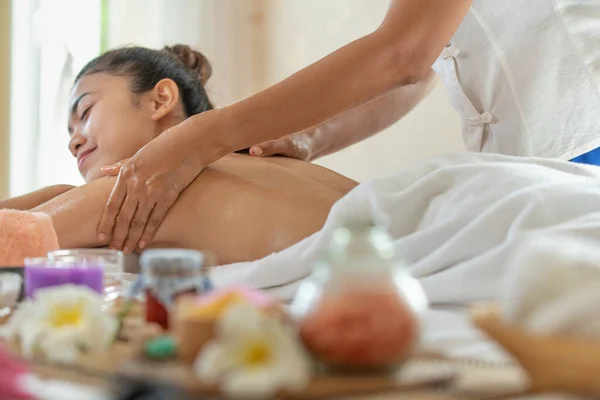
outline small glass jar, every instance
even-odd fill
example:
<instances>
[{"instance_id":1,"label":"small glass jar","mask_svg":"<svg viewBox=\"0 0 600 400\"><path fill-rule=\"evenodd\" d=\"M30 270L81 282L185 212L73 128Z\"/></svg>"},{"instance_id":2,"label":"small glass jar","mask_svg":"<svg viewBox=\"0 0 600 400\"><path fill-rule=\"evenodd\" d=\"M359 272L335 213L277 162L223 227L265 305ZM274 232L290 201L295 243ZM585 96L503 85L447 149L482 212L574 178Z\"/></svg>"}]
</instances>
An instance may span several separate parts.
<instances>
[{"instance_id":1,"label":"small glass jar","mask_svg":"<svg viewBox=\"0 0 600 400\"><path fill-rule=\"evenodd\" d=\"M422 287L396 255L393 241L385 228L369 219L348 221L345 225L334 230L326 257L316 264L310 277L302 283L292 303L291 311L298 324L300 335L305 345L315 358L327 367L348 372L359 372L388 370L397 366L406 358L420 337L420 327L419 316L428 308L428 301Z\"/></svg>"},{"instance_id":2,"label":"small glass jar","mask_svg":"<svg viewBox=\"0 0 600 400\"><path fill-rule=\"evenodd\" d=\"M191 293L203 293L212 289L203 267L205 260L203 253L194 250L174 249L158 249L145 251L140 258L140 263L146 291L146 318L147 322L159 324L163 329L168 330L170 325L170 314L174 307L176 299L179 295Z\"/></svg>"},{"instance_id":3,"label":"small glass jar","mask_svg":"<svg viewBox=\"0 0 600 400\"><path fill-rule=\"evenodd\" d=\"M9 272L3 272L0 268L0 324L4 321L2 320L11 313L13 308L17 305L21 292L23 280L20 274Z\"/></svg>"}]
</instances>

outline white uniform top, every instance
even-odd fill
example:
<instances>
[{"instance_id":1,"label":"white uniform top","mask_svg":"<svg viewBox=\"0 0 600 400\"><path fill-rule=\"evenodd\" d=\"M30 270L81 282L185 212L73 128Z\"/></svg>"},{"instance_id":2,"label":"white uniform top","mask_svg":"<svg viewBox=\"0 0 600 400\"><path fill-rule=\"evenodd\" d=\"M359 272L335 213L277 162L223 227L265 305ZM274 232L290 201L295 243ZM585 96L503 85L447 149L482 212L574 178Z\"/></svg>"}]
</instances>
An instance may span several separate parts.
<instances>
[{"instance_id":1,"label":"white uniform top","mask_svg":"<svg viewBox=\"0 0 600 400\"><path fill-rule=\"evenodd\" d=\"M600 0L474 0L471 9L459 29L434 65L434 69L441 75L449 91L452 103L462 118L464 138L469 151L492 152L511 155L571 159L600 146Z\"/></svg>"}]
</instances>

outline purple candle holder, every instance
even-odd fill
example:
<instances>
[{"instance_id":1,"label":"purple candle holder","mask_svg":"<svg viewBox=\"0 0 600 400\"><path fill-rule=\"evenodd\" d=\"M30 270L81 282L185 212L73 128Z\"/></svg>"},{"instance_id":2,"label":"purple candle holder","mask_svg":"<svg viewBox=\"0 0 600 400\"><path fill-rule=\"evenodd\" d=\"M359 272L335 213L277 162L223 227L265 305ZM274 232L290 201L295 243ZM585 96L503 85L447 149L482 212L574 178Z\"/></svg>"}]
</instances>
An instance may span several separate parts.
<instances>
[{"instance_id":1,"label":"purple candle holder","mask_svg":"<svg viewBox=\"0 0 600 400\"><path fill-rule=\"evenodd\" d=\"M50 287L68 284L83 285L100 294L104 294L104 272L101 264L86 263L76 264L55 262L47 258L37 258L35 259L26 259L24 271L25 293L28 298L34 297L36 291L42 288Z\"/></svg>"},{"instance_id":2,"label":"purple candle holder","mask_svg":"<svg viewBox=\"0 0 600 400\"><path fill-rule=\"evenodd\" d=\"M48 253L48 259L54 265L63 266L67 266L74 271L89 268L100 268L103 272L103 292L105 301L111 303L119 297L122 288L122 284L124 264L124 256L122 252L116 250L106 249L72 249L68 250L59 250ZM81 274L86 275L85 270ZM90 271L86 273L92 274Z\"/></svg>"}]
</instances>

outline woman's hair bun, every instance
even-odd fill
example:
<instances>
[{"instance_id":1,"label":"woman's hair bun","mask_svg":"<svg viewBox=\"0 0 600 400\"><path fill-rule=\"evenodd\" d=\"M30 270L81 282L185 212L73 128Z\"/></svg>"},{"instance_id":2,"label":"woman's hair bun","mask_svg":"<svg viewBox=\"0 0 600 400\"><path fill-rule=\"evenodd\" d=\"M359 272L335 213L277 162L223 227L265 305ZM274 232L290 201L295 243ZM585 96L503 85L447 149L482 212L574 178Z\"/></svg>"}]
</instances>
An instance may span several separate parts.
<instances>
[{"instance_id":1,"label":"woman's hair bun","mask_svg":"<svg viewBox=\"0 0 600 400\"><path fill-rule=\"evenodd\" d=\"M207 58L201 53L193 49L186 45L178 44L173 46L165 46L162 51L172 55L188 68L192 72L195 74L203 86L207 83L212 74L212 68Z\"/></svg>"}]
</instances>

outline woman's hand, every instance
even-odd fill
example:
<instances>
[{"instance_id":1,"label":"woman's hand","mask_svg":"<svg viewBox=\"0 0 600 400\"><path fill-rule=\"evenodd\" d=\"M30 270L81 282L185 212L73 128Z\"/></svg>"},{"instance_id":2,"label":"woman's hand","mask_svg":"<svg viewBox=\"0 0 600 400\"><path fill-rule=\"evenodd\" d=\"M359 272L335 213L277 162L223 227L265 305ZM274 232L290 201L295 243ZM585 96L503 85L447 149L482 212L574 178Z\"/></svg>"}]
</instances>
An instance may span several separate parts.
<instances>
[{"instance_id":1,"label":"woman's hand","mask_svg":"<svg viewBox=\"0 0 600 400\"><path fill-rule=\"evenodd\" d=\"M311 129L285 136L275 140L270 140L254 146L250 148L250 155L260 157L266 157L276 155L278 155L310 162L312 161L315 153L313 150L314 144L312 129Z\"/></svg>"},{"instance_id":2,"label":"woman's hand","mask_svg":"<svg viewBox=\"0 0 600 400\"><path fill-rule=\"evenodd\" d=\"M99 239L103 241L109 239L109 247L122 250L126 253L144 248L152 239L166 214L184 189L194 180L207 164L202 161L191 131L194 125L184 122L165 132L138 151L132 158L102 169L106 175L119 175L109 198L99 224L98 231Z\"/></svg>"}]
</instances>

